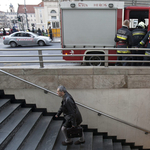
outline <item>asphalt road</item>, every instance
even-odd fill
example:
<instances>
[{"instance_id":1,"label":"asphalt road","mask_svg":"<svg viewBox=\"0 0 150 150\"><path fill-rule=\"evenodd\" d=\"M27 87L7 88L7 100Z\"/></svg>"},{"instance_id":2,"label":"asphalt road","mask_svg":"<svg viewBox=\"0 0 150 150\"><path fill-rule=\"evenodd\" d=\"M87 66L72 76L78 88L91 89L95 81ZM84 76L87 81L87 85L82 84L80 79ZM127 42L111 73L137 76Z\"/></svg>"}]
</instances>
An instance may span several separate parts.
<instances>
[{"instance_id":1,"label":"asphalt road","mask_svg":"<svg viewBox=\"0 0 150 150\"><path fill-rule=\"evenodd\" d=\"M38 55L38 51L32 51L30 50L39 48L43 50L49 48L51 49L56 48L61 48L61 46L60 42L56 41L54 42L49 46L32 46L20 47L12 48L8 45L4 45L3 43L3 39L1 37L0 40L0 49L23 49L27 49L27 51L0 51L0 56L7 55L11 55L9 56L16 55ZM0 68L7 67L33 67L38 68L40 67L39 63L2 63L1 61L35 61L37 60L38 62L39 58L37 57L0 57L0 64ZM46 63L44 64L44 68L54 66L64 66L69 65L73 66L75 65L79 65L81 64L69 63L65 63L65 60L64 63ZM41 52L45 55L56 54L61 54L61 50L53 50L51 51L43 51ZM61 57L45 57L42 59L47 60L63 60L63 58Z\"/></svg>"}]
</instances>

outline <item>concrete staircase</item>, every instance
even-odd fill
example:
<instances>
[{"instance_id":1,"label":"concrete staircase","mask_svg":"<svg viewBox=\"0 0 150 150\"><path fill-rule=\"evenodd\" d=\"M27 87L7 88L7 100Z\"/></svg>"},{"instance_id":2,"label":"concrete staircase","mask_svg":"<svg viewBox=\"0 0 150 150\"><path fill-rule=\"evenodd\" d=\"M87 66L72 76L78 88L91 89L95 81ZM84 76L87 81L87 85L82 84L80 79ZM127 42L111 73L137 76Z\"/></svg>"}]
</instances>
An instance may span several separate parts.
<instances>
[{"instance_id":1,"label":"concrete staircase","mask_svg":"<svg viewBox=\"0 0 150 150\"><path fill-rule=\"evenodd\" d=\"M53 117L56 113L47 113L46 109L38 109L35 104L26 104L24 100L16 100L14 95L5 95L3 90L0 90L0 150L142 150L142 146L134 146L134 143L126 143L125 140L119 140L114 136L107 136L107 133L98 133L96 129L88 129L87 125L83 125L85 137L85 144L78 145L62 146L61 143L64 138L61 131L61 127L63 122L63 118L57 119ZM78 139L72 139L75 141Z\"/></svg>"}]
</instances>

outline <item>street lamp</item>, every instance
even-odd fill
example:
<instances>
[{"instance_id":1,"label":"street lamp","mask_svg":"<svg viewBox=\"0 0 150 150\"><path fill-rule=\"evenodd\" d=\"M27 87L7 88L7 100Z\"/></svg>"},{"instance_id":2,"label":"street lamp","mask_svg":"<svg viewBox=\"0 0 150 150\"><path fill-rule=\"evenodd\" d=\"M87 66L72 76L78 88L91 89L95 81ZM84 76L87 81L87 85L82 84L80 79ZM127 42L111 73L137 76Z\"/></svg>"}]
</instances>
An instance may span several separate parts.
<instances>
[{"instance_id":1,"label":"street lamp","mask_svg":"<svg viewBox=\"0 0 150 150\"><path fill-rule=\"evenodd\" d=\"M25 0L24 1L24 6L26 18L27 28L28 30L29 28L27 16L26 7Z\"/></svg>"}]
</instances>

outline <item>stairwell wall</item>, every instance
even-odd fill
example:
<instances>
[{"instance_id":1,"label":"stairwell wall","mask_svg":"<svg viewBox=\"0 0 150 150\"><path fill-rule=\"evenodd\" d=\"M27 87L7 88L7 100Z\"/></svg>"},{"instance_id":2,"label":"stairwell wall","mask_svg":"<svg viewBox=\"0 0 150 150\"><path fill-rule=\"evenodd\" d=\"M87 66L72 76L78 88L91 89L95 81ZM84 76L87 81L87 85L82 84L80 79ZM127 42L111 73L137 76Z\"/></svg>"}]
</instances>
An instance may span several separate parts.
<instances>
[{"instance_id":1,"label":"stairwell wall","mask_svg":"<svg viewBox=\"0 0 150 150\"><path fill-rule=\"evenodd\" d=\"M133 124L146 129L150 131L150 68L146 67L123 67L107 67L109 68L101 67L75 67L64 67L37 69L2 69L5 71L15 75L40 86L48 89L52 91L56 92L57 87L61 84L65 86L70 94L73 96L76 101L98 110L99 110L115 117ZM134 142L138 145L144 145L144 148L150 148L150 135L145 135L144 132L138 130L103 116L99 116L95 113L88 110L84 108L79 107L83 117L83 124L88 124L89 128L98 128L98 132L108 132L109 135L117 135L118 139L125 139L129 142ZM4 89L6 94L15 94L16 99L25 99L27 103L32 103L36 104L38 108L47 108L47 112L55 112L59 109L61 98L51 94L46 94L41 90L20 81L2 73L0 73L0 89Z\"/></svg>"}]
</instances>

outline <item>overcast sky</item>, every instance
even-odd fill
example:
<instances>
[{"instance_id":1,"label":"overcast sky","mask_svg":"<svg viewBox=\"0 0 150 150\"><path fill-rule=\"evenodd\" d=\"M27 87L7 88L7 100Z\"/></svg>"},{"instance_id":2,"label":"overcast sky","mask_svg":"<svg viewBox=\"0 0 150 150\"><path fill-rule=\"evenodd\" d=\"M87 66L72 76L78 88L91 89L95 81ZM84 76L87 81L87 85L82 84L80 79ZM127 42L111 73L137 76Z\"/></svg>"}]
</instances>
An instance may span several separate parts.
<instances>
[{"instance_id":1,"label":"overcast sky","mask_svg":"<svg viewBox=\"0 0 150 150\"><path fill-rule=\"evenodd\" d=\"M19 4L24 4L24 1L25 1L26 5L30 4L30 5L34 4L32 5L36 5L40 3L41 2L43 1L41 0L5 0L1 0L0 5L0 11L8 12L6 11L10 9L9 8L10 2L14 7L15 11L17 11L18 5Z\"/></svg>"}]
</instances>

